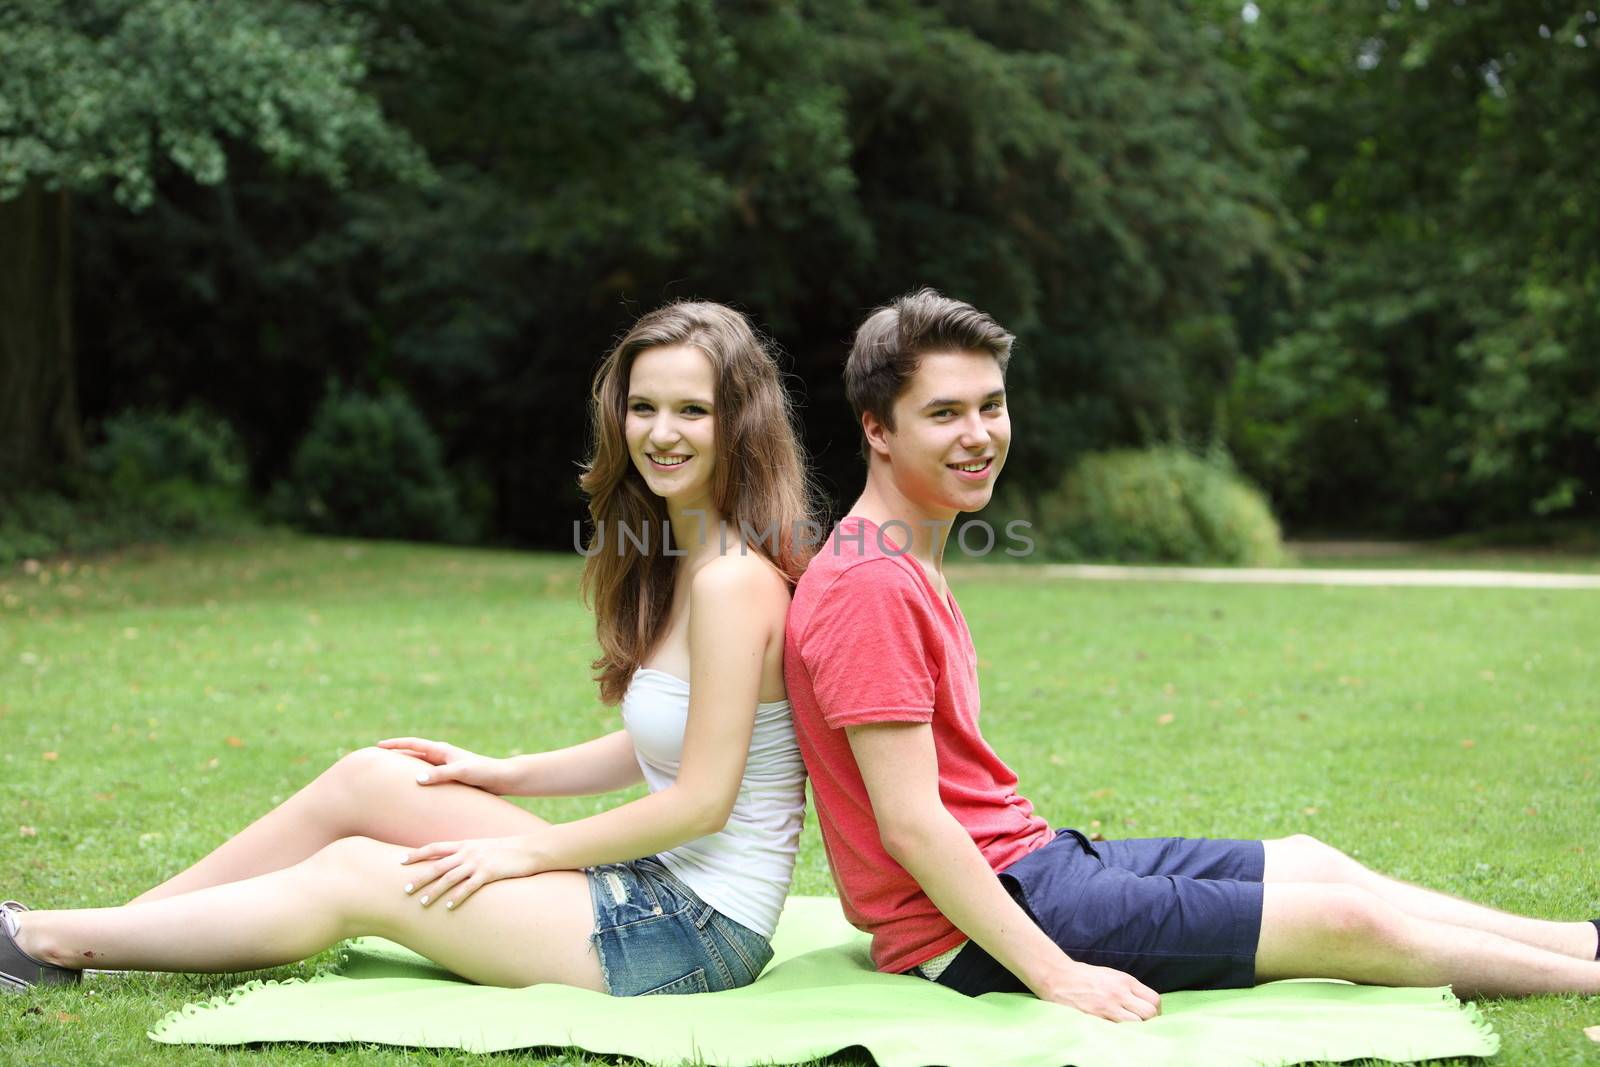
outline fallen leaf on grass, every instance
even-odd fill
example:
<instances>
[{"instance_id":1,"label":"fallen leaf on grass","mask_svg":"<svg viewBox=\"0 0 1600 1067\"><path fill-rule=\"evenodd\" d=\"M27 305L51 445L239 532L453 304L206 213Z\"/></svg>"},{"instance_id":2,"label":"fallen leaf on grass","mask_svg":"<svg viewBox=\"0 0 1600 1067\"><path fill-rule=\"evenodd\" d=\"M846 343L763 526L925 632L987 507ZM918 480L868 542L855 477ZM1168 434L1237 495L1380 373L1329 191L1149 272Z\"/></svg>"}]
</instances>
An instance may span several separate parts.
<instances>
[{"instance_id":1,"label":"fallen leaf on grass","mask_svg":"<svg viewBox=\"0 0 1600 1067\"><path fill-rule=\"evenodd\" d=\"M1164 726L1170 724L1175 721L1175 715L1172 713L1164 713L1156 720L1158 725Z\"/></svg>"},{"instance_id":2,"label":"fallen leaf on grass","mask_svg":"<svg viewBox=\"0 0 1600 1067\"><path fill-rule=\"evenodd\" d=\"M245 742L237 736L229 736L224 740L229 747L238 748L245 747Z\"/></svg>"},{"instance_id":3,"label":"fallen leaf on grass","mask_svg":"<svg viewBox=\"0 0 1600 1067\"><path fill-rule=\"evenodd\" d=\"M57 1021L63 1023L68 1023L78 1021L81 1017L76 1014L63 1011L56 1011L55 1016Z\"/></svg>"},{"instance_id":4,"label":"fallen leaf on grass","mask_svg":"<svg viewBox=\"0 0 1600 1067\"><path fill-rule=\"evenodd\" d=\"M1590 1026L1583 1029L1583 1034L1592 1041L1600 1043L1600 1026Z\"/></svg>"},{"instance_id":5,"label":"fallen leaf on grass","mask_svg":"<svg viewBox=\"0 0 1600 1067\"><path fill-rule=\"evenodd\" d=\"M52 751L47 751L42 753L42 759L49 762L53 762L59 760L59 753Z\"/></svg>"},{"instance_id":6,"label":"fallen leaf on grass","mask_svg":"<svg viewBox=\"0 0 1600 1067\"><path fill-rule=\"evenodd\" d=\"M23 825L19 827L19 836L31 838L37 836L37 830L34 826Z\"/></svg>"},{"instance_id":7,"label":"fallen leaf on grass","mask_svg":"<svg viewBox=\"0 0 1600 1067\"><path fill-rule=\"evenodd\" d=\"M1309 806L1302 809L1302 814L1309 816L1313 816L1319 813L1319 808L1313 806Z\"/></svg>"},{"instance_id":8,"label":"fallen leaf on grass","mask_svg":"<svg viewBox=\"0 0 1600 1067\"><path fill-rule=\"evenodd\" d=\"M1475 747L1476 743L1474 739L1462 739L1460 742L1460 747L1464 749L1471 749Z\"/></svg>"}]
</instances>

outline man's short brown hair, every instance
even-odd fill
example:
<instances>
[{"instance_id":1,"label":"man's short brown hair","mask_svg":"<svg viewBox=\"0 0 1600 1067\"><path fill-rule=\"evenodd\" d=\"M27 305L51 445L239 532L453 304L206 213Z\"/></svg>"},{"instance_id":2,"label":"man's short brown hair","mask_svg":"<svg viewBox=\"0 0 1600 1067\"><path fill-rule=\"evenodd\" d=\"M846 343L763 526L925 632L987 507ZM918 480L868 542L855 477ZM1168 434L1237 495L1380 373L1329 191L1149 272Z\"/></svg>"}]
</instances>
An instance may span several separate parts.
<instances>
[{"instance_id":1,"label":"man's short brown hair","mask_svg":"<svg viewBox=\"0 0 1600 1067\"><path fill-rule=\"evenodd\" d=\"M844 372L846 393L859 425L863 412L871 411L888 430L894 430L893 407L925 355L938 352L974 352L992 355L1004 375L1015 338L993 319L966 302L951 299L928 287L898 298L871 313L857 330ZM862 454L866 458L870 452L863 437Z\"/></svg>"}]
</instances>

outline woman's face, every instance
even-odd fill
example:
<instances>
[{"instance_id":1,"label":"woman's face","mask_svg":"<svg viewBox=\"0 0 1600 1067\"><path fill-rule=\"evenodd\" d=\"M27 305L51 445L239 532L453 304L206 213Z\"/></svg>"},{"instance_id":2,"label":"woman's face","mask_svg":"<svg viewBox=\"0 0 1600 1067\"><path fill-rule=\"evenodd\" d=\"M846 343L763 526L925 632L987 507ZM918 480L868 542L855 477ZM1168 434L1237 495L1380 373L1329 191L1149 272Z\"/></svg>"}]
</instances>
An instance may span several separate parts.
<instances>
[{"instance_id":1,"label":"woman's face","mask_svg":"<svg viewBox=\"0 0 1600 1067\"><path fill-rule=\"evenodd\" d=\"M652 492L683 507L708 507L715 461L715 374L710 358L696 347L668 346L648 349L635 357L629 376L624 433L632 460Z\"/></svg>"}]
</instances>

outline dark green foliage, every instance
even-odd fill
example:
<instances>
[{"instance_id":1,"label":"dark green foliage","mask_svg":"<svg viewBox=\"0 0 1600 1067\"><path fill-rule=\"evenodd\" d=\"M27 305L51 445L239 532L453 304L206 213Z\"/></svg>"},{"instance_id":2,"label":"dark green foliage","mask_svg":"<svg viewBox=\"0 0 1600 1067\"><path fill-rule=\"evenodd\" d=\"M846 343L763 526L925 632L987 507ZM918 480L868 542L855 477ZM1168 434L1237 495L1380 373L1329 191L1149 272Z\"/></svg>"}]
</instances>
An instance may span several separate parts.
<instances>
[{"instance_id":1,"label":"dark green foliage","mask_svg":"<svg viewBox=\"0 0 1600 1067\"><path fill-rule=\"evenodd\" d=\"M324 98L282 88L308 128L346 97L358 128L385 120L409 136L330 170L331 147L285 157L250 120L213 139L226 155L228 182L212 187L214 152L193 130L147 154L152 206L131 217L107 196L77 201L83 406L91 418L132 405L178 407L194 398L229 414L248 444L257 488L281 479L325 382L413 396L457 467L476 469L489 532L517 541L564 545L581 508L572 465L584 453L587 380L608 343L639 312L677 296L725 300L746 310L787 348L812 453L837 502L850 498L862 476L838 375L851 331L867 308L929 283L990 310L1019 335L1010 384L1017 431L1009 483L1043 490L1082 454L1163 439L1225 439L1244 470L1267 487L1291 526L1423 532L1600 512L1600 199L1587 136L1600 118L1590 16L1552 0L1268 5L1247 25L1233 0L881 4L809 0L738 6L698 0L360 0L337 9L282 0L241 19L264 57L207 99L226 118L250 92L279 93L262 75L291 44L316 56ZM106 0L111 9L167 52L188 25ZM438 183L374 184L372 170L419 175L410 142L427 152ZM70 16L35 2L31 18L59 37ZM95 114L73 114L85 152L101 143ZM51 45L61 71L84 71L79 52ZM85 173L134 189L104 160ZM190 0L166 0L148 10L190 11ZM375 92L381 111L348 95Z\"/></svg>"},{"instance_id":2,"label":"dark green foliage","mask_svg":"<svg viewBox=\"0 0 1600 1067\"><path fill-rule=\"evenodd\" d=\"M9 199L30 183L81 190L109 188L119 203L139 209L154 201L157 177L173 168L204 184L217 185L227 176L229 145L249 144L281 166L343 185L353 168L392 171L420 181L429 176L425 162L410 139L386 122L376 100L361 88L368 24L335 6L280 0L11 0L0 8L0 198Z\"/></svg>"},{"instance_id":3,"label":"dark green foliage","mask_svg":"<svg viewBox=\"0 0 1600 1067\"><path fill-rule=\"evenodd\" d=\"M1281 307L1267 331L1278 334L1234 386L1231 447L1244 467L1270 487L1290 521L1327 528L1433 532L1547 517L1600 515L1600 200L1591 133L1600 118L1600 20L1593 11L1555 0L1381 4L1343 0L1313 8L1263 3L1261 20L1240 33L1238 59L1252 77L1255 109L1270 137L1298 160L1279 185L1300 223L1290 236L1304 268L1300 299Z\"/></svg>"},{"instance_id":4,"label":"dark green foliage","mask_svg":"<svg viewBox=\"0 0 1600 1067\"><path fill-rule=\"evenodd\" d=\"M474 532L472 519L464 513L457 490L447 471L438 439L419 412L402 394L392 392L374 397L334 391L328 393L293 458L289 479L274 492L274 512L314 532L377 538L456 541L471 539Z\"/></svg>"},{"instance_id":5,"label":"dark green foliage","mask_svg":"<svg viewBox=\"0 0 1600 1067\"><path fill-rule=\"evenodd\" d=\"M1240 349L1225 312L1239 272L1272 267L1276 207L1236 74L1196 31L1195 19L1163 3L862 5L841 0L727 6L692 0L565 3L409 0L363 6L373 33L372 75L390 115L425 147L443 181L433 189L362 188L333 199L283 180L247 152L234 159L225 195L172 182L147 215L128 221L99 210L84 227L93 278L132 281L85 286L117 340L86 338L95 377L154 401L188 389L245 418L261 481L280 477L324 379L367 390L400 386L421 405L456 459L487 471L497 531L519 540L565 545L582 506L573 482L587 431L582 397L606 344L639 312L677 296L726 300L748 311L788 349L811 449L840 500L859 484L856 436L838 381L850 333L867 308L927 283L991 310L1020 335L1014 371L1020 480L1044 486L1082 449L1139 440L1145 424L1206 430ZM211 353L235 353L223 370Z\"/></svg>"},{"instance_id":6,"label":"dark green foliage","mask_svg":"<svg viewBox=\"0 0 1600 1067\"><path fill-rule=\"evenodd\" d=\"M247 376L238 376L227 392L203 387L238 367L238 343L186 337L185 354L207 367L205 375L169 379L171 349L119 343L159 332L155 325L175 316L205 316L187 300L146 303L133 299L134 278L193 295L207 291L181 247L187 239L228 250L236 220L225 206L222 225L201 236L182 233L166 211L127 253L132 262L103 275L72 270L79 248L92 265L101 247L95 224L158 204L158 187L198 183L227 204L232 160L243 158L277 174L316 179L299 191L307 199L379 176L425 185L433 175L416 143L388 120L365 83L368 53L378 50L371 23L348 5L276 0L9 0L0 4L0 487L47 486L84 460L80 410L92 418L136 404L176 408L198 399L242 416L247 437L260 437L274 418L262 416ZM125 379L92 364L78 371L76 336L133 365ZM127 314L97 317L93 301L103 293ZM74 303L74 281L90 286L90 312ZM79 221L74 210L79 195L86 197L90 218ZM118 393L122 380L140 383L137 392ZM271 264L255 262L251 270L270 274Z\"/></svg>"},{"instance_id":7,"label":"dark green foliage","mask_svg":"<svg viewBox=\"0 0 1600 1067\"><path fill-rule=\"evenodd\" d=\"M128 411L114 416L103 425L104 441L89 454L89 471L111 483L134 491L166 481L183 480L195 486L237 491L245 485L247 471L240 442L228 423L193 406L175 415Z\"/></svg>"},{"instance_id":8,"label":"dark green foliage","mask_svg":"<svg viewBox=\"0 0 1600 1067\"><path fill-rule=\"evenodd\" d=\"M1163 447L1144 450L1121 450L1085 456L1055 488L1040 495L1030 508L1033 535L1044 558L1200 564L1270 565L1283 560L1280 530L1263 495L1239 477L1224 458L1199 458L1179 448Z\"/></svg>"},{"instance_id":9,"label":"dark green foliage","mask_svg":"<svg viewBox=\"0 0 1600 1067\"><path fill-rule=\"evenodd\" d=\"M199 409L191 408L174 415L129 410L112 417L102 426L103 440L91 449L84 468L69 475L53 488L13 491L0 499L0 565L67 552L93 552L135 543L176 541L250 531L257 525L245 498L246 467L238 438L224 421Z\"/></svg>"}]
</instances>

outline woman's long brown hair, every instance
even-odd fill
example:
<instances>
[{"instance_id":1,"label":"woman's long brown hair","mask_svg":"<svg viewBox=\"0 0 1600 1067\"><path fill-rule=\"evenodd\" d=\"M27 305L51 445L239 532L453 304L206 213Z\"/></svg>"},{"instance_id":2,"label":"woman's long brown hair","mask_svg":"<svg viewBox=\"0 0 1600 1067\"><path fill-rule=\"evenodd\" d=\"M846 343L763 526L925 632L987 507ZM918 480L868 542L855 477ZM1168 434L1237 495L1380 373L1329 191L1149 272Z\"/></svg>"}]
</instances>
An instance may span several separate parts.
<instances>
[{"instance_id":1,"label":"woman's long brown hair","mask_svg":"<svg viewBox=\"0 0 1600 1067\"><path fill-rule=\"evenodd\" d=\"M710 358L715 375L713 506L752 550L770 560L792 582L797 581L815 542L810 488L791 406L771 351L741 313L713 302L671 303L640 318L608 354L597 372L591 396L592 449L578 484L588 496L592 529L581 589L595 613L601 656L593 662L603 702L618 703L635 671L662 634L672 603L677 558L664 552L668 526L665 502L648 488L633 462L623 433L631 368L640 353L658 347L691 346ZM622 527L649 538L645 551L621 533ZM742 542L730 536L730 551Z\"/></svg>"}]
</instances>

